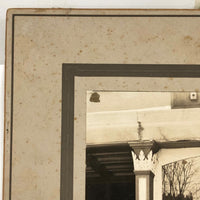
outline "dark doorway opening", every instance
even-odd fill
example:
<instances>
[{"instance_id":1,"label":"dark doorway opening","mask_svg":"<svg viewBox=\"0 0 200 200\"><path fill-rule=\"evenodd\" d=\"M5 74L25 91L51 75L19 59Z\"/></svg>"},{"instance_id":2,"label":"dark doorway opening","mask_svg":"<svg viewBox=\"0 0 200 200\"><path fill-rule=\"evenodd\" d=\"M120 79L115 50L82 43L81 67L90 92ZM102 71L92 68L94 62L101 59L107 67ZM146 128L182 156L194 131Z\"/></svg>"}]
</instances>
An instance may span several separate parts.
<instances>
[{"instance_id":1,"label":"dark doorway opening","mask_svg":"<svg viewBox=\"0 0 200 200\"><path fill-rule=\"evenodd\" d=\"M133 163L131 154L131 150L128 144L116 144L114 145L97 145L87 146L86 155L86 162L87 166L86 171L86 200L135 200L135 179L133 171Z\"/></svg>"}]
</instances>

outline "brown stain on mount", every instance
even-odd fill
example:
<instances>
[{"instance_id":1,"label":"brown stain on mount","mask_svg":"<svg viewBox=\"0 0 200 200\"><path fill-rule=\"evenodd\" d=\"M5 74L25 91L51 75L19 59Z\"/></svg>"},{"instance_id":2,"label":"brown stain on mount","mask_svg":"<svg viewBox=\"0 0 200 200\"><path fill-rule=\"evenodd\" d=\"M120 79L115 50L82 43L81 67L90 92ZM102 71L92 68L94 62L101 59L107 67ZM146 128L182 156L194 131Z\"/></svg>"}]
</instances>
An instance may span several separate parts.
<instances>
[{"instance_id":1,"label":"brown stain on mount","mask_svg":"<svg viewBox=\"0 0 200 200\"><path fill-rule=\"evenodd\" d=\"M184 40L189 41L193 39L191 36L188 35L184 37Z\"/></svg>"},{"instance_id":2,"label":"brown stain on mount","mask_svg":"<svg viewBox=\"0 0 200 200\"><path fill-rule=\"evenodd\" d=\"M150 37L145 40L146 43L153 41L159 38L160 37L156 35L151 37Z\"/></svg>"}]
</instances>

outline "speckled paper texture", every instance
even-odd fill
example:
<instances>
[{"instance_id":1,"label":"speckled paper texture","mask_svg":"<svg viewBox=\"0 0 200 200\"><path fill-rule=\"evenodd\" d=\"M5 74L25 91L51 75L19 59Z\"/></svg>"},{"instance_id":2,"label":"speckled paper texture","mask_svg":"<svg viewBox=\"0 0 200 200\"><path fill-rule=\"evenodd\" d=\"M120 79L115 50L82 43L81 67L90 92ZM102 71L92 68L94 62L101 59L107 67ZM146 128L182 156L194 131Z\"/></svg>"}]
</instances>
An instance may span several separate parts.
<instances>
[{"instance_id":1,"label":"speckled paper texture","mask_svg":"<svg viewBox=\"0 0 200 200\"><path fill-rule=\"evenodd\" d=\"M4 192L4 200L60 200L60 167L61 139L62 67L62 63L141 64L200 64L200 35L200 19L194 16L199 14L199 10L81 10L59 9L10 9L7 15L6 67L6 93L5 133ZM93 89L104 90L139 91L199 91L200 79L165 79L144 80L144 78L95 78L76 77L75 82L75 111L74 170L74 200L85 200L85 183L85 148L86 142L85 138L86 128L86 92ZM10 191L10 155L12 155L12 182ZM166 15L163 17L140 17L140 15ZM197 154L200 149L191 149L189 153ZM192 17L187 17L183 15L195 15ZM171 18L167 15L178 15ZM12 149L9 144L12 138ZM138 15L135 17L123 15ZM11 137L11 124L13 128ZM158 193L157 199L161 199ZM101 17L95 15L106 15ZM108 15L119 15L114 17ZM158 189L160 183L158 179ZM89 16L80 16L85 14Z\"/></svg>"}]
</instances>

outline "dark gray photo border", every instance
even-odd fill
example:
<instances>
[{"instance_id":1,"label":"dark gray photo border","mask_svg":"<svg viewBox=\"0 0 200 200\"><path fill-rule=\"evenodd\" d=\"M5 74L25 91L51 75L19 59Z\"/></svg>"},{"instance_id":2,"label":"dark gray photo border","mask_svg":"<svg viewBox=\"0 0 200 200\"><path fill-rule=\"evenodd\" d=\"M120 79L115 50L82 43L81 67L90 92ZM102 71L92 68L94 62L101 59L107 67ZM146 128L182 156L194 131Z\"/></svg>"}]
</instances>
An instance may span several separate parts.
<instances>
[{"instance_id":1,"label":"dark gray photo border","mask_svg":"<svg viewBox=\"0 0 200 200\"><path fill-rule=\"evenodd\" d=\"M200 65L151 65L123 64L63 64L62 73L62 122L61 145L61 183L60 200L73 200L73 169L74 135L74 89L75 77L140 77L162 77L185 78L200 78ZM159 148L170 148L193 147L200 147L200 141L178 141L176 142L168 142L159 144Z\"/></svg>"}]
</instances>

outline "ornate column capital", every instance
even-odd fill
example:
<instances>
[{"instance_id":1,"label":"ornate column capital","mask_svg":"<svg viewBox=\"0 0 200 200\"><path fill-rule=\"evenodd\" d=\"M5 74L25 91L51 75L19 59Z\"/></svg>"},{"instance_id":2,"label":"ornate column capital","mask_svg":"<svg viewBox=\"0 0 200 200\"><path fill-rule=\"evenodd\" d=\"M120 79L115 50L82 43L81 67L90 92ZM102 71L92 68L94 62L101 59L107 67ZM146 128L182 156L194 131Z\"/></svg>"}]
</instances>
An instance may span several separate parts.
<instances>
[{"instance_id":1,"label":"ornate column capital","mask_svg":"<svg viewBox=\"0 0 200 200\"><path fill-rule=\"evenodd\" d=\"M135 141L129 142L129 146L131 147L137 158L138 160L139 158L141 150L143 152L146 159L148 159L148 154L149 154L151 150L153 155L154 154L158 152L160 148L158 144L153 140L149 141L151 140L138 140L140 141Z\"/></svg>"},{"instance_id":2,"label":"ornate column capital","mask_svg":"<svg viewBox=\"0 0 200 200\"><path fill-rule=\"evenodd\" d=\"M146 158L144 155L144 152L142 151L140 151L139 158L132 150L132 154L134 166L134 170L135 172L140 171L144 171L142 172L149 171L155 172L153 171L155 171L155 167L157 163L158 159L157 158L157 154L153 154L151 150Z\"/></svg>"},{"instance_id":3,"label":"ornate column capital","mask_svg":"<svg viewBox=\"0 0 200 200\"><path fill-rule=\"evenodd\" d=\"M130 142L129 144L132 149L132 154L134 166L134 171L150 171L154 172L155 166L157 162L157 154L156 154L159 150L160 149L158 144L154 141L133 141L135 142Z\"/></svg>"}]
</instances>

